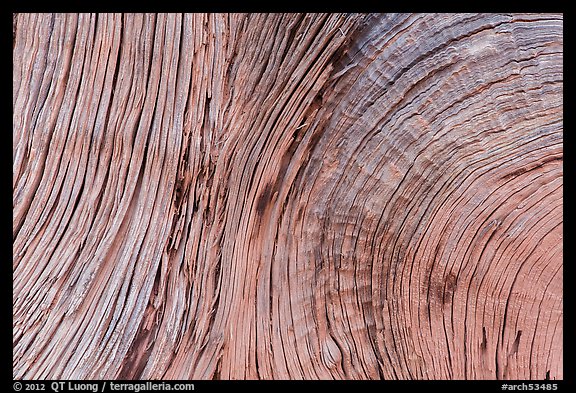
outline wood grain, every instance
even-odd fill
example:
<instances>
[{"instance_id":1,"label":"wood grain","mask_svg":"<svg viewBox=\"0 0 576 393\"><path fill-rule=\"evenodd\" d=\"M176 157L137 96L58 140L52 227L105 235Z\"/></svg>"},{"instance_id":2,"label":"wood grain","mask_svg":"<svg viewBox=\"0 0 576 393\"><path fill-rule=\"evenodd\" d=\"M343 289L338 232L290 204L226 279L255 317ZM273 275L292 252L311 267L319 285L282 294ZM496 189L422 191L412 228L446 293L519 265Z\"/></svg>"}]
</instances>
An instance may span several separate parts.
<instances>
[{"instance_id":1,"label":"wood grain","mask_svg":"<svg viewBox=\"0 0 576 393\"><path fill-rule=\"evenodd\" d=\"M563 143L563 16L546 14L387 14L18 14L14 15L13 72L13 378L39 379L562 379Z\"/></svg>"}]
</instances>

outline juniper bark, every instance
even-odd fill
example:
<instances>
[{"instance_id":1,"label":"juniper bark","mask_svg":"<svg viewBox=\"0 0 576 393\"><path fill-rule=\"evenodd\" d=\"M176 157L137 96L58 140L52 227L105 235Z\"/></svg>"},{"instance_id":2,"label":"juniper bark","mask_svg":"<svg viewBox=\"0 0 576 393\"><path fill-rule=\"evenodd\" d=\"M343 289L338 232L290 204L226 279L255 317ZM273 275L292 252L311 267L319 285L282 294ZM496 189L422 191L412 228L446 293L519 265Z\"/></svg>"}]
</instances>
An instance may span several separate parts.
<instances>
[{"instance_id":1,"label":"juniper bark","mask_svg":"<svg viewBox=\"0 0 576 393\"><path fill-rule=\"evenodd\" d=\"M18 14L14 16L13 83L13 378L390 379L562 379L563 40L561 15L443 15L271 14Z\"/></svg>"}]
</instances>

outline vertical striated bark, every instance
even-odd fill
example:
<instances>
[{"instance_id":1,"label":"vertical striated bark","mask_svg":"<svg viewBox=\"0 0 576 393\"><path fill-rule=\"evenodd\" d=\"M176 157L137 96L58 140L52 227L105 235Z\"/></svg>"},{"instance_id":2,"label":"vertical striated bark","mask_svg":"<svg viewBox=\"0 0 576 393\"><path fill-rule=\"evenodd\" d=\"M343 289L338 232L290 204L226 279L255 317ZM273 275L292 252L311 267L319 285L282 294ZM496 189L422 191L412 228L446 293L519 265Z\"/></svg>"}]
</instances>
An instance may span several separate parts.
<instances>
[{"instance_id":1,"label":"vertical striated bark","mask_svg":"<svg viewBox=\"0 0 576 393\"><path fill-rule=\"evenodd\" d=\"M563 44L561 15L421 15L66 14L14 14L13 83L13 378L283 379L562 379Z\"/></svg>"}]
</instances>

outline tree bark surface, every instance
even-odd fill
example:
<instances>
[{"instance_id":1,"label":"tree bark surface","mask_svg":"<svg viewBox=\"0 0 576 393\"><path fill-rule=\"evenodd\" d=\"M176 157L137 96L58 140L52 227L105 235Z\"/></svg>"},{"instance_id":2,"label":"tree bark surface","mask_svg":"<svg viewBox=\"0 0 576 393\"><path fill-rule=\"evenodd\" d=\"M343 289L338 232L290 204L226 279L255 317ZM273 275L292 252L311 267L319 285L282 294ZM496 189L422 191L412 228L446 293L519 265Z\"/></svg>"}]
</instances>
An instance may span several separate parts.
<instances>
[{"instance_id":1,"label":"tree bark surface","mask_svg":"<svg viewBox=\"0 0 576 393\"><path fill-rule=\"evenodd\" d=\"M364 15L348 14L20 14L14 14L13 71L13 378L38 379L562 379L563 195L563 15L537 14Z\"/></svg>"}]
</instances>

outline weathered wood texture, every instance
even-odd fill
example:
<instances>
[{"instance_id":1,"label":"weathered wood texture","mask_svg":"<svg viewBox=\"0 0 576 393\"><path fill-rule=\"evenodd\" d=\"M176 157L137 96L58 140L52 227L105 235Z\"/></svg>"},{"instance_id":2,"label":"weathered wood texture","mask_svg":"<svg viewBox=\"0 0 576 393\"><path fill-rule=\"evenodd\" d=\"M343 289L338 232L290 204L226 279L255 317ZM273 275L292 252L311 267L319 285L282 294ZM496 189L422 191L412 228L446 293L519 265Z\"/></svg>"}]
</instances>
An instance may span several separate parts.
<instances>
[{"instance_id":1,"label":"weathered wood texture","mask_svg":"<svg viewBox=\"0 0 576 393\"><path fill-rule=\"evenodd\" d=\"M112 15L17 14L14 24L13 102L13 374L14 378L455 379L562 378L563 48L562 15L256 15L226 14Z\"/></svg>"}]
</instances>

